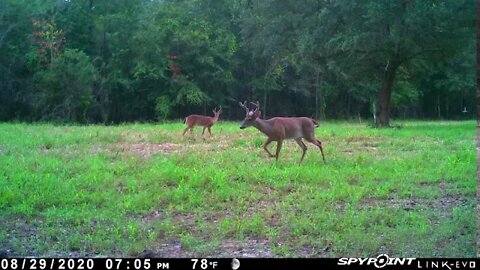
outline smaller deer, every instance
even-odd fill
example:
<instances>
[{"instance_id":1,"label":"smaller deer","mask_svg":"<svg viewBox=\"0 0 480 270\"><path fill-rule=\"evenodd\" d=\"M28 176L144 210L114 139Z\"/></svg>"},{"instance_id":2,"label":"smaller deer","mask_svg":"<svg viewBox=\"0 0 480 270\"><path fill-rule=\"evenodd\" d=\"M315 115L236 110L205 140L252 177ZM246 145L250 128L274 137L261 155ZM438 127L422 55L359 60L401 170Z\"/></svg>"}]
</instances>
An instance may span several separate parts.
<instances>
[{"instance_id":1,"label":"smaller deer","mask_svg":"<svg viewBox=\"0 0 480 270\"><path fill-rule=\"evenodd\" d=\"M260 119L261 113L259 110L259 105L258 100L256 103L250 102L256 107L255 110L249 110L245 103L238 102L240 106L246 110L246 116L241 124L240 129L244 129L250 126L253 126L266 135L267 139L263 145L263 149L267 152L270 157L275 157L277 161L284 139L294 139L302 149L302 155L300 160L300 164L302 162L306 153L307 147L302 140L302 138L318 146L321 152L324 163L325 161L322 144L315 136L314 128L318 127L319 125L317 121L311 118L305 117L277 117L266 120ZM276 155L271 154L267 147L272 141L277 141Z\"/></svg>"},{"instance_id":2,"label":"smaller deer","mask_svg":"<svg viewBox=\"0 0 480 270\"><path fill-rule=\"evenodd\" d=\"M191 132L193 132L193 128L198 125L203 127L202 136L204 135L205 129L208 129L210 136L212 136L211 129L212 126L217 122L219 117L222 112L222 108L221 105L219 109L217 112L216 107L213 111L214 115L213 117L201 115L192 115L188 116L184 119L184 123L188 124L187 125L183 132L183 137L189 128Z\"/></svg>"}]
</instances>

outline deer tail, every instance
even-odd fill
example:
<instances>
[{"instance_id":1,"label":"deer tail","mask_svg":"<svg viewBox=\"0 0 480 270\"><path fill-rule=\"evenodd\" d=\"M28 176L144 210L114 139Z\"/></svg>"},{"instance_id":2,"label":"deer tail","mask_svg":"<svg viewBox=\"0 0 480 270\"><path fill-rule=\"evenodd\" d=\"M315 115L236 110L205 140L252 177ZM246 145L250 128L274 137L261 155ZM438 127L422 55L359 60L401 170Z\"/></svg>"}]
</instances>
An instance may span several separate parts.
<instances>
[{"instance_id":1,"label":"deer tail","mask_svg":"<svg viewBox=\"0 0 480 270\"><path fill-rule=\"evenodd\" d=\"M188 118L188 116L183 119L183 123L186 123Z\"/></svg>"},{"instance_id":2,"label":"deer tail","mask_svg":"<svg viewBox=\"0 0 480 270\"><path fill-rule=\"evenodd\" d=\"M319 122L316 120L312 118L311 119L313 123L315 128L318 128L319 126Z\"/></svg>"}]
</instances>

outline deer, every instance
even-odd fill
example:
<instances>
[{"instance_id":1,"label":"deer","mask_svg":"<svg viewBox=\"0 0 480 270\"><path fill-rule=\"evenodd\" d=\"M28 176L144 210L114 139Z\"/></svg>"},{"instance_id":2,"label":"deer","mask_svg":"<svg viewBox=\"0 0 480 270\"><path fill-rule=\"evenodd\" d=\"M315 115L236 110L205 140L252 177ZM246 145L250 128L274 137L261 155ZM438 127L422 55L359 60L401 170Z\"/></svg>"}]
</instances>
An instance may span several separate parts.
<instances>
[{"instance_id":1,"label":"deer","mask_svg":"<svg viewBox=\"0 0 480 270\"><path fill-rule=\"evenodd\" d=\"M201 115L191 115L187 116L184 120L184 123L188 126L184 129L182 137L183 136L184 136L186 132L190 129L192 133L195 126L201 126L203 127L202 136L204 135L205 129L208 129L210 136L212 136L211 129L212 126L217 122L219 117L222 112L222 107L220 106L219 110L214 109L213 111L214 115L213 117Z\"/></svg>"},{"instance_id":2,"label":"deer","mask_svg":"<svg viewBox=\"0 0 480 270\"><path fill-rule=\"evenodd\" d=\"M266 120L260 118L261 114L259 102L251 102L256 108L250 111L245 102L239 102L239 106L246 110L246 116L241 124L240 129L244 129L251 126L256 128L267 136L267 139L262 146L271 158L275 157L277 162L279 157L280 152L284 140L291 139L295 140L302 150L302 155L299 163L303 162L307 149L307 147L302 140L302 138L315 145L318 146L321 152L323 161L325 164L325 159L322 144L317 138L316 140L314 129L320 126L319 125L318 121L307 117L276 117ZM277 142L276 154L274 156L267 148L269 144L274 141Z\"/></svg>"}]
</instances>

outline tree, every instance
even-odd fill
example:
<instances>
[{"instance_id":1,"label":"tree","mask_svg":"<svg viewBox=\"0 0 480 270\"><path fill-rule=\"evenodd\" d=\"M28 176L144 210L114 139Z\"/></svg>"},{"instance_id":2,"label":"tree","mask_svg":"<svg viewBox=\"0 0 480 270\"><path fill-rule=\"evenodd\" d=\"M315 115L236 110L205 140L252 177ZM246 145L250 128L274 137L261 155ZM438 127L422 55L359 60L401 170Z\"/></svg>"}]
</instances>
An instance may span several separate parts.
<instances>
[{"instance_id":1,"label":"tree","mask_svg":"<svg viewBox=\"0 0 480 270\"><path fill-rule=\"evenodd\" d=\"M419 61L436 59L448 60L455 56L472 37L475 18L474 11L474 2L469 0L457 1L427 1L419 0L413 1L404 0L400 1L360 1L352 3L351 1L334 1L327 9L338 14L340 28L336 35L332 36L329 45L330 50L346 52L346 56L343 60L344 68L353 67L363 73L371 73L381 84L377 97L378 110L377 123L379 127L389 126L392 90L399 68L408 65L414 60ZM452 16L458 19L451 20Z\"/></svg>"},{"instance_id":2,"label":"tree","mask_svg":"<svg viewBox=\"0 0 480 270\"><path fill-rule=\"evenodd\" d=\"M37 101L35 105L36 110L43 120L63 120L79 122L86 122L88 119L88 113L93 100L93 84L96 78L96 71L89 59L83 52L77 50L67 49L56 58L55 58L48 68L38 71L35 75L35 84Z\"/></svg>"},{"instance_id":3,"label":"tree","mask_svg":"<svg viewBox=\"0 0 480 270\"><path fill-rule=\"evenodd\" d=\"M438 117L447 119L472 116L474 75L474 0L418 0L379 1L315 0L179 0L157 1L131 0L104 1L94 0L47 1L39 0L3 0L0 6L0 120L53 119L67 121L113 122L179 118L191 113L209 113L211 107L224 104L224 118L239 119L243 111L236 109L238 100L259 100L266 115L273 116L305 115L320 118L334 118L371 117L373 105L378 106L376 118L378 126L389 126L390 117ZM63 77L61 70L73 68L78 60L80 74L70 71ZM85 103L66 102L77 94L85 98ZM70 78L76 87L74 93L68 82ZM86 80L77 81L77 76Z\"/></svg>"},{"instance_id":4,"label":"tree","mask_svg":"<svg viewBox=\"0 0 480 270\"><path fill-rule=\"evenodd\" d=\"M229 31L229 25L221 23L219 18L212 20L213 9L223 5L220 1L185 1L181 3L151 3L142 16L140 29L134 37L135 66L134 70L136 87L150 94L149 98L156 102L155 108L163 118L174 112L173 108L204 107L204 113L208 113L205 109L206 105L217 106L223 102L231 93L232 74L231 65L236 48L235 36ZM182 115L172 114L178 117ZM192 13L197 15L192 17Z\"/></svg>"},{"instance_id":5,"label":"tree","mask_svg":"<svg viewBox=\"0 0 480 270\"><path fill-rule=\"evenodd\" d=\"M27 4L23 1L6 0L0 2L0 105L0 120L27 119L31 116L30 100L32 91L32 74L28 69L26 65L30 51L30 35L32 30L31 23L29 16L30 12Z\"/></svg>"}]
</instances>

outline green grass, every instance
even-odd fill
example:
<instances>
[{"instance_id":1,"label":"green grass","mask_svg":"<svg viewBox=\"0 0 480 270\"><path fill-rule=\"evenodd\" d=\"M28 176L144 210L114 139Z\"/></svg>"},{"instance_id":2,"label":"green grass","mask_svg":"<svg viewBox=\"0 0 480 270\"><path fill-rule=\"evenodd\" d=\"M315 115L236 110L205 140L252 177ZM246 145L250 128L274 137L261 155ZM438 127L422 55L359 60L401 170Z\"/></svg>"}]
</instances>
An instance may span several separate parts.
<instances>
[{"instance_id":1,"label":"green grass","mask_svg":"<svg viewBox=\"0 0 480 270\"><path fill-rule=\"evenodd\" d=\"M15 256L37 255L48 256L135 256L147 249L163 257L192 256L296 256L305 257L372 256L383 253L396 256L435 257L472 257L476 255L476 174L475 121L449 122L401 121L399 129L372 129L363 124L346 122L325 122L315 131L324 145L327 164L323 164L318 148L310 144L304 163L297 164L302 152L293 140L284 144L279 161L267 158L261 147L265 137L255 128L240 130L237 123L220 123L212 128L213 137L199 138L199 128L184 138L180 135L184 127L181 123L151 124L129 124L117 126L58 126L50 124L0 124L0 252Z\"/></svg>"}]
</instances>

